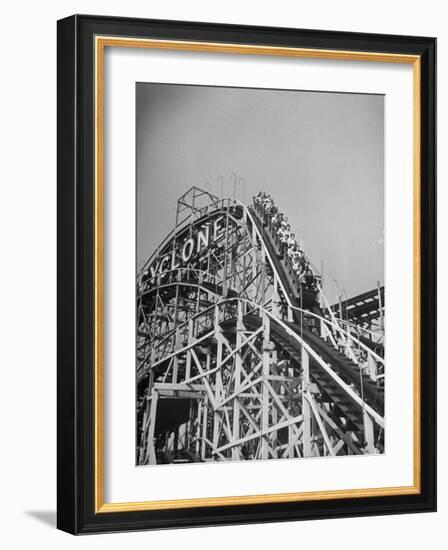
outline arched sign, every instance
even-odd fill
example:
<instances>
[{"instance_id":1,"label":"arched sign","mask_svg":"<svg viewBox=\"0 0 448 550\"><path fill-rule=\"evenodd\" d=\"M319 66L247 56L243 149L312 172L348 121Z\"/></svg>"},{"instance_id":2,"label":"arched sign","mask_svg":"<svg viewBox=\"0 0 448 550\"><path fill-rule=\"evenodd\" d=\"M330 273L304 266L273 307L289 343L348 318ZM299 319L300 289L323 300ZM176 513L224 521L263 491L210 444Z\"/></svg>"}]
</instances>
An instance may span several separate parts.
<instances>
[{"instance_id":1,"label":"arched sign","mask_svg":"<svg viewBox=\"0 0 448 550\"><path fill-rule=\"evenodd\" d=\"M169 271L177 269L183 265L187 264L192 258L197 256L216 242L222 234L224 228L219 224L223 219L223 215L212 222L209 222L205 225L194 235L190 236L182 243L177 243L178 245L173 251L160 257L156 262L149 266L149 273L151 279L158 275L162 275Z\"/></svg>"}]
</instances>

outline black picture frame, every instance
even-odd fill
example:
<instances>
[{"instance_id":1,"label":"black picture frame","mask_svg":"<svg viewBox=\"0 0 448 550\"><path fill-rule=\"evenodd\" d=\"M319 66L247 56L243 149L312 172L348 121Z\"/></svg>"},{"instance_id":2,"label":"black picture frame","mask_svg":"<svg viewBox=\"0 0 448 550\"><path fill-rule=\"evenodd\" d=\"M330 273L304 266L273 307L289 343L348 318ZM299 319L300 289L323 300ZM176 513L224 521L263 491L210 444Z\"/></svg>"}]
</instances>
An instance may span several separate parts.
<instances>
[{"instance_id":1,"label":"black picture frame","mask_svg":"<svg viewBox=\"0 0 448 550\"><path fill-rule=\"evenodd\" d=\"M436 511L436 38L261 27L77 15L58 21L58 86L57 93L58 169L58 331L57 434L58 438L57 503L57 527L72 534L200 526L223 525ZM97 35L251 45L412 55L420 57L420 132L421 154L420 160L421 272L420 358L421 364L420 451L421 465L420 493L416 494L362 497L338 499L153 510L117 511L97 513L95 507L95 340L95 184L95 147L94 40Z\"/></svg>"}]
</instances>

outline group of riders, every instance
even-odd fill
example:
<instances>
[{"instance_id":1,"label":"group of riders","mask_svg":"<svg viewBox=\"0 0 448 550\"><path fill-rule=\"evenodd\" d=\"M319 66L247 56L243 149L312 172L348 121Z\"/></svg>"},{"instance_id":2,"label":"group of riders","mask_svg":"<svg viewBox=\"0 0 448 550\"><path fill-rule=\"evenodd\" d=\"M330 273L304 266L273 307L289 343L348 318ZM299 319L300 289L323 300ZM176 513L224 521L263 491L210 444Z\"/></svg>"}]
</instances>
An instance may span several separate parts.
<instances>
[{"instance_id":1,"label":"group of riders","mask_svg":"<svg viewBox=\"0 0 448 550\"><path fill-rule=\"evenodd\" d=\"M305 284L310 287L315 287L317 282L310 265L301 247L297 242L289 224L287 216L280 212L271 195L263 191L259 191L254 197L254 205L259 214L273 235L275 240L279 243L280 251L283 258L288 257L291 265L292 270L299 284Z\"/></svg>"}]
</instances>

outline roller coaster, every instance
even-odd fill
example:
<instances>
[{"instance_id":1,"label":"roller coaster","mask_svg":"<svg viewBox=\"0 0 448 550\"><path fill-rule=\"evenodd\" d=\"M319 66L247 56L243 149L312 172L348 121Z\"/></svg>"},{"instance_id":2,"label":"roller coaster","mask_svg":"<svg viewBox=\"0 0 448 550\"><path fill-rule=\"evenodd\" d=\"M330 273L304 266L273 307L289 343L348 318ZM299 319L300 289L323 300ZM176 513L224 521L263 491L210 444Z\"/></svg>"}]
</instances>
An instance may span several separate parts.
<instances>
[{"instance_id":1,"label":"roller coaster","mask_svg":"<svg viewBox=\"0 0 448 550\"><path fill-rule=\"evenodd\" d=\"M299 276L272 226L272 222L257 204L246 205L235 199L218 197L194 186L178 199L175 226L143 266L137 277L137 400L136 461L138 465L217 461L335 456L383 453L385 437L384 398L384 288L376 289L338 304L330 304L323 291L321 277L307 260L308 272Z\"/></svg>"}]
</instances>

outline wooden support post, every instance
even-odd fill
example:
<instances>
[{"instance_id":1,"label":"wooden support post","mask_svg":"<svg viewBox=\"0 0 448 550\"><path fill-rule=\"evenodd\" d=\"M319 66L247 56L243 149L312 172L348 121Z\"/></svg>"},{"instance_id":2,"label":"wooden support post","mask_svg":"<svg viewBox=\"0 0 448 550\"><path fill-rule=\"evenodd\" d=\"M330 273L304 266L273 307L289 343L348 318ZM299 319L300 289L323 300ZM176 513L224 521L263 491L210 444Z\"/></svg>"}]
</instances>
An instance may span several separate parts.
<instances>
[{"instance_id":1,"label":"wooden support post","mask_svg":"<svg viewBox=\"0 0 448 550\"><path fill-rule=\"evenodd\" d=\"M290 458L294 458L294 454L295 446L292 442L293 441L295 437L295 433L292 427L293 426L288 426L288 457Z\"/></svg>"},{"instance_id":2,"label":"wooden support post","mask_svg":"<svg viewBox=\"0 0 448 550\"><path fill-rule=\"evenodd\" d=\"M312 456L311 437L311 407L309 402L306 398L306 395L309 390L310 381L309 366L309 354L302 346L301 354L302 376L302 403L303 425L303 434L302 438L303 444L303 456L306 457Z\"/></svg>"},{"instance_id":3,"label":"wooden support post","mask_svg":"<svg viewBox=\"0 0 448 550\"><path fill-rule=\"evenodd\" d=\"M197 410L196 423L197 421L195 439L196 437L195 446L195 451L197 456L199 456L200 452L201 427L202 411L202 403L201 399L196 401L197 406Z\"/></svg>"},{"instance_id":4,"label":"wooden support post","mask_svg":"<svg viewBox=\"0 0 448 550\"><path fill-rule=\"evenodd\" d=\"M376 381L377 377L377 363L374 357L369 353L367 358L368 362L368 369L369 375L372 380Z\"/></svg>"},{"instance_id":5,"label":"wooden support post","mask_svg":"<svg viewBox=\"0 0 448 550\"><path fill-rule=\"evenodd\" d=\"M242 351L240 350L234 357L234 390L235 396L233 400L233 416L232 431L234 440L240 440L240 409L238 392L240 392L242 367ZM244 331L243 316L242 303L240 300L237 307L236 346L238 349L243 341L243 329ZM232 460L239 460L241 457L241 452L240 447L236 446L232 448Z\"/></svg>"},{"instance_id":6,"label":"wooden support post","mask_svg":"<svg viewBox=\"0 0 448 550\"><path fill-rule=\"evenodd\" d=\"M208 437L208 414L209 400L205 392L202 404L202 419L201 434L202 438L201 447L201 459L205 460L207 451L206 440ZM210 345L207 349L206 363L206 367L207 373L211 368L211 350ZM210 385L213 387L212 381L210 379Z\"/></svg>"},{"instance_id":7,"label":"wooden support post","mask_svg":"<svg viewBox=\"0 0 448 550\"><path fill-rule=\"evenodd\" d=\"M264 304L266 299L265 297L266 293L266 258L264 246L262 244L261 249L261 298L261 303ZM274 276L274 286L275 284L275 274Z\"/></svg>"},{"instance_id":8,"label":"wooden support post","mask_svg":"<svg viewBox=\"0 0 448 550\"><path fill-rule=\"evenodd\" d=\"M192 351L188 350L186 358L185 375L185 381L186 381L190 378L191 374L191 352ZM188 343L189 347L192 344L193 340L193 322L191 318L188 323Z\"/></svg>"},{"instance_id":9,"label":"wooden support post","mask_svg":"<svg viewBox=\"0 0 448 550\"><path fill-rule=\"evenodd\" d=\"M226 223L225 235L224 252L223 278L223 294L225 298L227 295L228 283L227 278L228 268L227 270L228 258L228 250L230 250L229 243L229 219L230 199L227 206Z\"/></svg>"},{"instance_id":10,"label":"wooden support post","mask_svg":"<svg viewBox=\"0 0 448 550\"><path fill-rule=\"evenodd\" d=\"M261 430L265 434L269 427L269 393L267 385L264 381L268 382L270 370L270 326L269 317L265 314L263 314L263 326L264 330L263 339L263 367L262 376L263 380L262 387L262 400L261 407L262 405L261 418ZM266 460L269 456L269 451L267 438L262 438L261 445L261 458Z\"/></svg>"},{"instance_id":11,"label":"wooden support post","mask_svg":"<svg viewBox=\"0 0 448 550\"><path fill-rule=\"evenodd\" d=\"M365 450L366 454L374 454L377 452L375 447L374 438L374 433L373 420L369 415L364 409L364 428L365 446Z\"/></svg>"},{"instance_id":12,"label":"wooden support post","mask_svg":"<svg viewBox=\"0 0 448 550\"><path fill-rule=\"evenodd\" d=\"M247 212L245 208L243 211L243 288L246 289L246 282L247 278L246 267L246 263L247 241Z\"/></svg>"},{"instance_id":13,"label":"wooden support post","mask_svg":"<svg viewBox=\"0 0 448 550\"><path fill-rule=\"evenodd\" d=\"M179 358L179 354L176 354L173 358L173 367L172 380L173 384L178 382ZM175 343L173 351L177 351L180 347L180 338L179 329L176 329L176 334Z\"/></svg>"},{"instance_id":14,"label":"wooden support post","mask_svg":"<svg viewBox=\"0 0 448 550\"><path fill-rule=\"evenodd\" d=\"M255 226L252 222L252 278L255 282L256 279L258 266L257 255L257 250L256 243L257 237L255 229ZM253 298L256 302L256 298L255 294Z\"/></svg>"},{"instance_id":15,"label":"wooden support post","mask_svg":"<svg viewBox=\"0 0 448 550\"><path fill-rule=\"evenodd\" d=\"M222 362L223 350L223 338L221 328L219 324L219 307L215 306L215 312L214 325L215 335L217 339L217 344L216 367L218 369L215 376L215 381L214 390L215 388L214 399L215 403L219 403L221 399L219 380L221 375L220 371ZM219 416L216 411L213 411L213 451L217 449L219 445L219 441L221 425Z\"/></svg>"},{"instance_id":16,"label":"wooden support post","mask_svg":"<svg viewBox=\"0 0 448 550\"><path fill-rule=\"evenodd\" d=\"M320 335L323 340L326 340L327 336L327 329L328 331L326 324L323 319L321 319L319 320L320 326Z\"/></svg>"},{"instance_id":17,"label":"wooden support post","mask_svg":"<svg viewBox=\"0 0 448 550\"><path fill-rule=\"evenodd\" d=\"M206 455L206 448L207 430L208 414L208 410L209 402L206 396L204 398L203 407L202 430L201 454L201 459L205 461Z\"/></svg>"},{"instance_id":18,"label":"wooden support post","mask_svg":"<svg viewBox=\"0 0 448 550\"><path fill-rule=\"evenodd\" d=\"M277 381L273 380L271 383L276 393L282 396L284 395L284 386ZM270 436L271 446L276 457L278 452L275 450L275 444L278 438L278 430L271 432ZM271 425L275 426L278 422L278 411L276 407L272 407L270 412L271 420ZM276 366L278 362L277 353L275 350L271 352L270 362L271 366L271 370L274 370L274 365ZM276 368L275 373L277 376L278 372ZM278 398L281 400L281 397Z\"/></svg>"},{"instance_id":19,"label":"wooden support post","mask_svg":"<svg viewBox=\"0 0 448 550\"><path fill-rule=\"evenodd\" d=\"M151 396L150 415L147 438L147 464L157 464L156 455L154 441L154 433L156 421L156 417L158 397L158 393L156 390L152 390Z\"/></svg>"}]
</instances>

